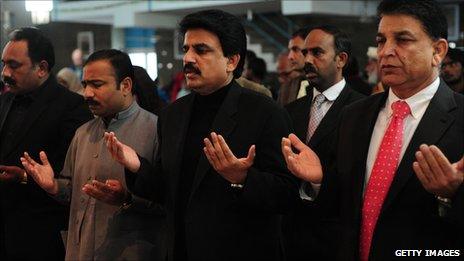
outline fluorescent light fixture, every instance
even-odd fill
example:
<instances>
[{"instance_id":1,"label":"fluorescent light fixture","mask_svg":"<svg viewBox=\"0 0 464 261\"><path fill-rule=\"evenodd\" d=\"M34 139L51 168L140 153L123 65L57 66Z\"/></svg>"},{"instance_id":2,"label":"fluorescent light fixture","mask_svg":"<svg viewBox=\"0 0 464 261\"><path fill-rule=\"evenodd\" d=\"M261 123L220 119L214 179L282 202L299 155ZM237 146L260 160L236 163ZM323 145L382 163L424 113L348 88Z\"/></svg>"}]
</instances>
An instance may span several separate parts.
<instances>
[{"instance_id":1,"label":"fluorescent light fixture","mask_svg":"<svg viewBox=\"0 0 464 261\"><path fill-rule=\"evenodd\" d=\"M26 11L31 12L31 17L33 25L34 24L45 24L50 22L50 13L53 9L53 1L43 1L39 0L41 1L25 1L25 5Z\"/></svg>"},{"instance_id":2,"label":"fluorescent light fixture","mask_svg":"<svg viewBox=\"0 0 464 261\"><path fill-rule=\"evenodd\" d=\"M29 1L25 0L25 5L26 11L33 12L49 12L53 10L53 1L41 1L43 0L37 1Z\"/></svg>"}]
</instances>

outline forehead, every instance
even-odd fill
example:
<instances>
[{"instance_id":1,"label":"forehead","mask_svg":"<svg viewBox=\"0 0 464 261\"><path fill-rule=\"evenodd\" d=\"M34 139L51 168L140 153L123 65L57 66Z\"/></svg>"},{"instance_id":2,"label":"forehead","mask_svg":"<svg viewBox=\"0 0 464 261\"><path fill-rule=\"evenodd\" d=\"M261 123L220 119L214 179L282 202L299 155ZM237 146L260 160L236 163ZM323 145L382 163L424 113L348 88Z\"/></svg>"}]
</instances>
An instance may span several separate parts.
<instances>
[{"instance_id":1,"label":"forehead","mask_svg":"<svg viewBox=\"0 0 464 261\"><path fill-rule=\"evenodd\" d=\"M290 39L289 43L289 47L297 46L301 48L304 46L304 39L300 38L302 37L297 36L295 37L291 39Z\"/></svg>"},{"instance_id":2,"label":"forehead","mask_svg":"<svg viewBox=\"0 0 464 261\"><path fill-rule=\"evenodd\" d=\"M184 38L184 45L190 46L191 45L205 44L211 47L221 47L219 39L217 35L211 32L204 29L198 28L193 28L195 29L190 29L186 31Z\"/></svg>"},{"instance_id":3,"label":"forehead","mask_svg":"<svg viewBox=\"0 0 464 261\"><path fill-rule=\"evenodd\" d=\"M110 62L106 60L99 60L87 64L83 69L83 79L86 80L93 80L100 79L115 78L115 73L113 68Z\"/></svg>"},{"instance_id":4,"label":"forehead","mask_svg":"<svg viewBox=\"0 0 464 261\"><path fill-rule=\"evenodd\" d=\"M333 49L334 45L334 40L333 35L329 34L324 31L319 29L315 29L310 32L305 40L305 44L306 48L310 49L318 47L324 49Z\"/></svg>"},{"instance_id":5,"label":"forehead","mask_svg":"<svg viewBox=\"0 0 464 261\"><path fill-rule=\"evenodd\" d=\"M415 35L427 35L421 22L417 19L408 15L398 14L396 15L383 15L380 21L378 28L378 33L385 35L392 34L396 34L402 32L408 32Z\"/></svg>"},{"instance_id":6,"label":"forehead","mask_svg":"<svg viewBox=\"0 0 464 261\"><path fill-rule=\"evenodd\" d=\"M19 41L9 41L5 46L3 50L2 57L2 59L6 61L7 60L9 59L20 60L24 59L29 58L28 53L28 49L27 42L23 40Z\"/></svg>"}]
</instances>

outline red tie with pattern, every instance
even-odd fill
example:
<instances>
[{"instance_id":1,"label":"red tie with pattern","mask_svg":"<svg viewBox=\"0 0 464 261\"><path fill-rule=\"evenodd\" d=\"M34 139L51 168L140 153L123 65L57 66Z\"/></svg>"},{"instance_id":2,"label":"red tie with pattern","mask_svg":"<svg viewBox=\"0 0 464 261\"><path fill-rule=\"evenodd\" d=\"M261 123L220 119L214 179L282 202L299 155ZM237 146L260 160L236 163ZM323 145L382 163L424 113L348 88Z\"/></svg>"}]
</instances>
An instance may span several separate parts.
<instances>
[{"instance_id":1,"label":"red tie with pattern","mask_svg":"<svg viewBox=\"0 0 464 261\"><path fill-rule=\"evenodd\" d=\"M402 146L403 128L403 121L406 116L410 114L410 109L407 103L403 101L397 101L392 104L393 115L380 145L365 192L362 210L362 221L360 235L360 260L364 261L368 260L374 230L384 201L396 171Z\"/></svg>"}]
</instances>

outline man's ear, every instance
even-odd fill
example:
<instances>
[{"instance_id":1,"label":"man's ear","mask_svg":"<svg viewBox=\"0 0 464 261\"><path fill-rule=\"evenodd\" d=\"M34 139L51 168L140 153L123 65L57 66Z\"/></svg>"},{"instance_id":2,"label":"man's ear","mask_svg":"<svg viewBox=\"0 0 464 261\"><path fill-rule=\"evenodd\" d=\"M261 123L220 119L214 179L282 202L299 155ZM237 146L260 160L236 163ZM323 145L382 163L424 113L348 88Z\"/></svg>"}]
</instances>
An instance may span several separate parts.
<instances>
[{"instance_id":1,"label":"man's ear","mask_svg":"<svg viewBox=\"0 0 464 261\"><path fill-rule=\"evenodd\" d=\"M37 67L39 79L40 78L46 77L49 73L49 69L48 71L49 66L47 61L43 60L36 65Z\"/></svg>"},{"instance_id":2,"label":"man's ear","mask_svg":"<svg viewBox=\"0 0 464 261\"><path fill-rule=\"evenodd\" d=\"M448 43L445 39L441 38L440 39L434 42L433 45L433 49L434 47L433 53L432 66L434 67L438 67L446 56L446 55L448 51Z\"/></svg>"},{"instance_id":3,"label":"man's ear","mask_svg":"<svg viewBox=\"0 0 464 261\"><path fill-rule=\"evenodd\" d=\"M130 77L125 77L120 83L120 89L122 92L124 96L131 95L132 95L133 82L132 81Z\"/></svg>"},{"instance_id":4,"label":"man's ear","mask_svg":"<svg viewBox=\"0 0 464 261\"><path fill-rule=\"evenodd\" d=\"M340 52L337 56L336 60L337 68L344 68L348 62L349 57L347 53L345 52Z\"/></svg>"},{"instance_id":5,"label":"man's ear","mask_svg":"<svg viewBox=\"0 0 464 261\"><path fill-rule=\"evenodd\" d=\"M226 58L228 59L227 63L227 66L226 71L229 72L233 72L237 67L240 60L240 55L238 54L234 54L236 55L232 55Z\"/></svg>"}]
</instances>

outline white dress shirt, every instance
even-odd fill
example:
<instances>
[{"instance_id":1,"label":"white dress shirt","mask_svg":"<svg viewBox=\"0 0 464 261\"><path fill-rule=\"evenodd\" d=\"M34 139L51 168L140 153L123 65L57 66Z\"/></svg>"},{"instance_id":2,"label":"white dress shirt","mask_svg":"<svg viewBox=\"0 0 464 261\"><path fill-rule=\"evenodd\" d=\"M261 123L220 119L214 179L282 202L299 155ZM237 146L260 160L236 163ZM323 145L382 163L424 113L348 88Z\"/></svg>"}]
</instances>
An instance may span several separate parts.
<instances>
[{"instance_id":1,"label":"white dress shirt","mask_svg":"<svg viewBox=\"0 0 464 261\"><path fill-rule=\"evenodd\" d=\"M439 77L437 77L430 85L412 96L404 100L409 105L411 112L404 120L404 127L401 151L398 164L401 160L409 144L414 133L426 110L431 100L437 91L440 83ZM401 99L396 96L390 88L388 96L384 107L380 111L377 118L371 138L369 148L366 164L366 173L364 183L364 190L367 186L368 180L369 180L378 151L384 135L392 117L392 113L391 105L395 102Z\"/></svg>"},{"instance_id":2,"label":"white dress shirt","mask_svg":"<svg viewBox=\"0 0 464 261\"><path fill-rule=\"evenodd\" d=\"M344 78L342 78L342 80L328 88L328 89L322 92L322 93L326 98L326 100L322 103L320 108L322 111L324 116L328 111L338 97L342 91L346 84L346 82ZM311 103L311 107L312 105L316 96L321 93L315 88L313 88L313 95Z\"/></svg>"}]
</instances>

